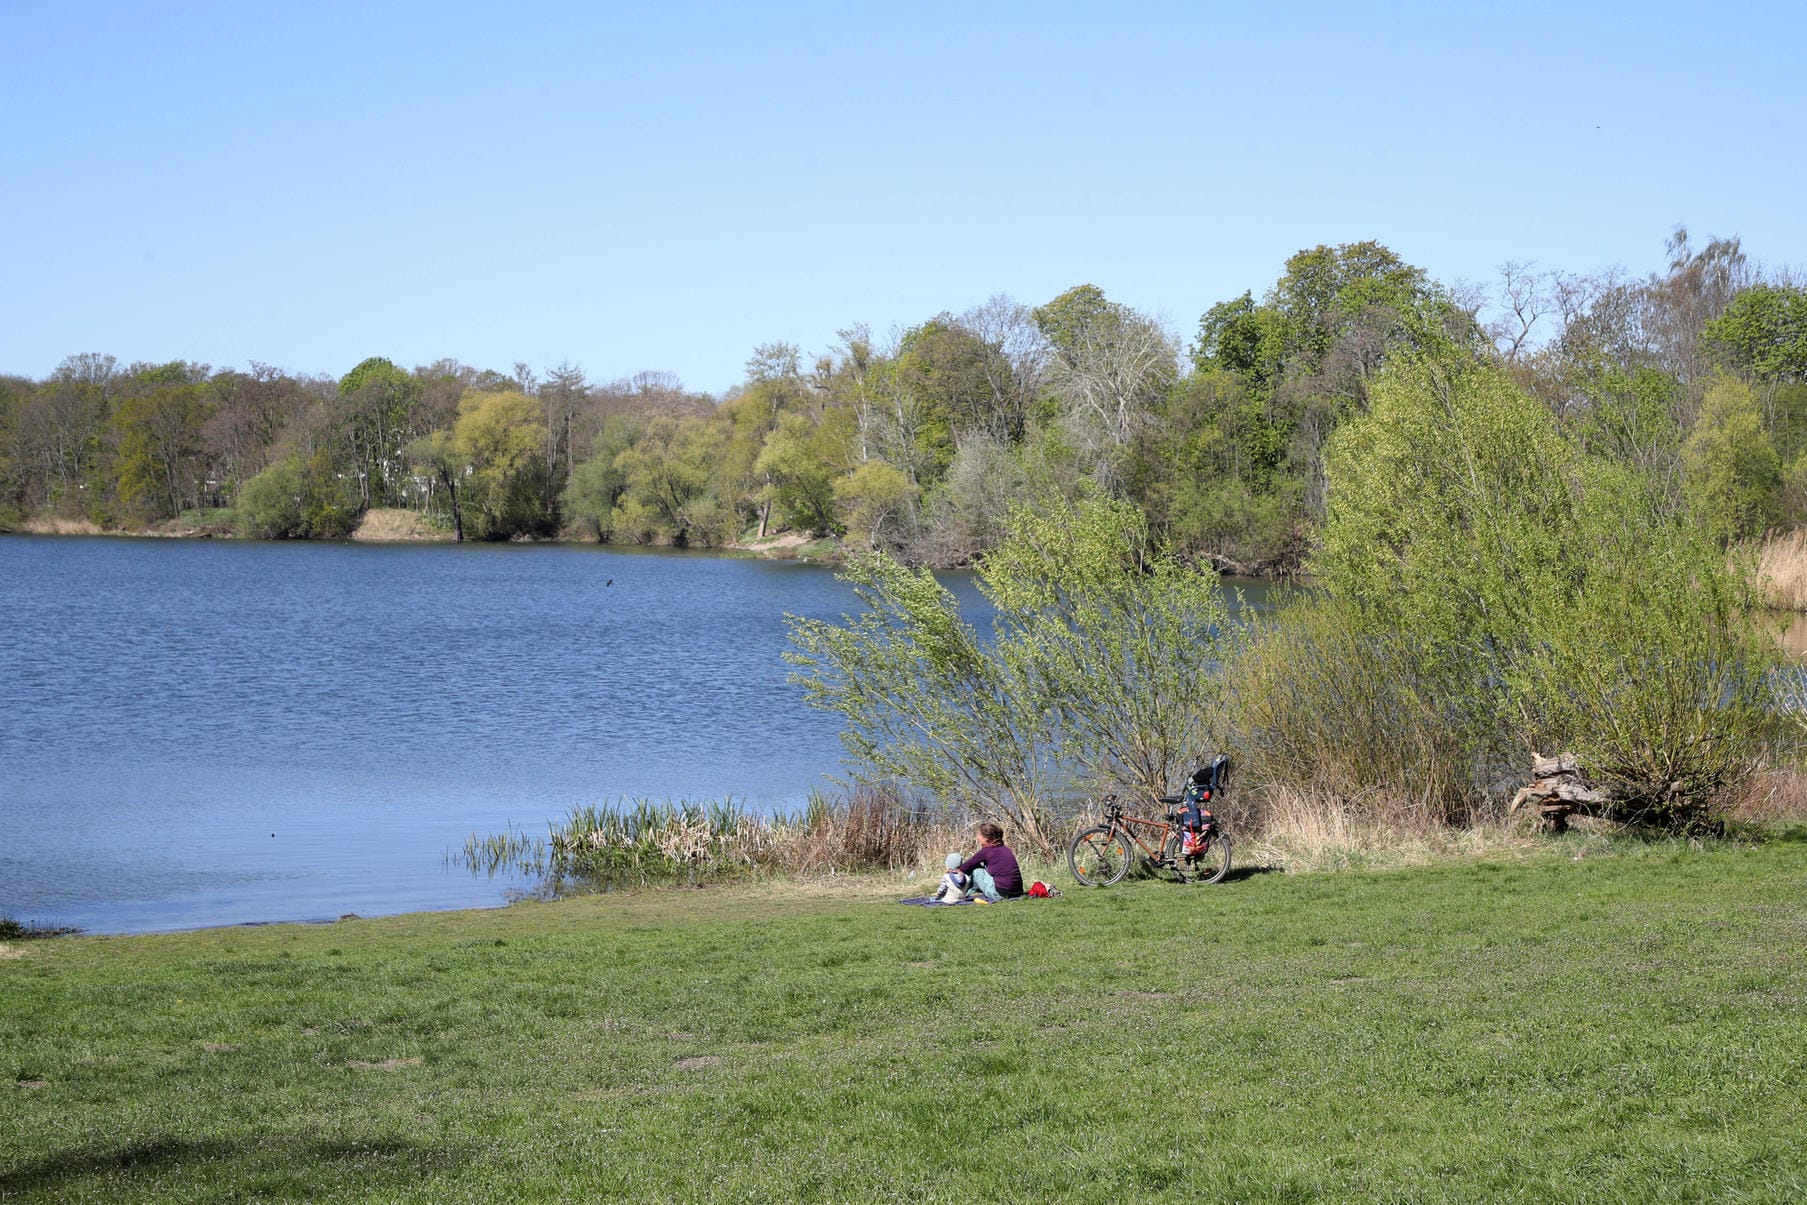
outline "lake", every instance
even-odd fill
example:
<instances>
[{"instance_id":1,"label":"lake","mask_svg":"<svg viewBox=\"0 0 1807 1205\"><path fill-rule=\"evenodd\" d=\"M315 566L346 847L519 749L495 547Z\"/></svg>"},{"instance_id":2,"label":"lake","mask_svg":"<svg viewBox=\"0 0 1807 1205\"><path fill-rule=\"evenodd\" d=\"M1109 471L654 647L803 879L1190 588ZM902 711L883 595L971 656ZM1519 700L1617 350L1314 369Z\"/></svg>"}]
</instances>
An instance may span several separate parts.
<instances>
[{"instance_id":1,"label":"lake","mask_svg":"<svg viewBox=\"0 0 1807 1205\"><path fill-rule=\"evenodd\" d=\"M470 836L518 826L535 835L575 805L623 800L738 800L760 811L798 809L841 768L837 721L807 708L787 678L785 613L831 618L855 607L853 591L824 567L707 554L575 545L384 545L0 536L0 915L98 932L135 932L498 905L530 883L475 876L445 861ZM983 605L966 574L948 577L965 606Z\"/></svg>"},{"instance_id":2,"label":"lake","mask_svg":"<svg viewBox=\"0 0 1807 1205\"><path fill-rule=\"evenodd\" d=\"M113 933L500 904L521 884L446 867L445 851L512 822L536 833L575 804L623 799L738 799L761 809L797 807L839 767L838 725L806 707L786 680L784 612L833 617L853 605L853 593L823 567L697 554L574 546L390 545L1 537L0 555L0 914Z\"/></svg>"}]
</instances>

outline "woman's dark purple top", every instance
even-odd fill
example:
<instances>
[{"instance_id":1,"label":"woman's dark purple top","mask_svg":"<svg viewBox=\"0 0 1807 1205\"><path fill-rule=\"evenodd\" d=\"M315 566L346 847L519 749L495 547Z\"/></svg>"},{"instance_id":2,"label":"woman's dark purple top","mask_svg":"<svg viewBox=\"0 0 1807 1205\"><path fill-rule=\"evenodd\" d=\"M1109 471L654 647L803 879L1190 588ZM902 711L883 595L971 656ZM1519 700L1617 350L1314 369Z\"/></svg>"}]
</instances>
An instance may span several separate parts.
<instances>
[{"instance_id":1,"label":"woman's dark purple top","mask_svg":"<svg viewBox=\"0 0 1807 1205\"><path fill-rule=\"evenodd\" d=\"M1012 851L1005 845L985 845L959 866L960 872L970 874L975 867L984 866L993 879L999 894L1003 896L1017 896L1023 894L1023 886L1018 863Z\"/></svg>"}]
</instances>

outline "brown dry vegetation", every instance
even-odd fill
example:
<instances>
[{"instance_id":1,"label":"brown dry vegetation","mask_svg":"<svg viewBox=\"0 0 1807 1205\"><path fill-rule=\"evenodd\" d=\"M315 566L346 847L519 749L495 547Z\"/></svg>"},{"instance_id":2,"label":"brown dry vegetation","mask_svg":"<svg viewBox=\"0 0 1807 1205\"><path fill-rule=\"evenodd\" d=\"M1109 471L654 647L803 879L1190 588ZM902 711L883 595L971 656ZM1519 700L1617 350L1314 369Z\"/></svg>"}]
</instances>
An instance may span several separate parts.
<instances>
[{"instance_id":1,"label":"brown dry vegetation","mask_svg":"<svg viewBox=\"0 0 1807 1205\"><path fill-rule=\"evenodd\" d=\"M1798 611L1807 610L1807 528L1796 528L1789 531L1774 533L1765 539L1758 552L1758 575L1765 600L1778 610Z\"/></svg>"},{"instance_id":2,"label":"brown dry vegetation","mask_svg":"<svg viewBox=\"0 0 1807 1205\"><path fill-rule=\"evenodd\" d=\"M1734 824L1769 827L1785 824L1807 822L1807 773L1792 767L1762 770L1744 779L1718 801L1721 813Z\"/></svg>"},{"instance_id":3,"label":"brown dry vegetation","mask_svg":"<svg viewBox=\"0 0 1807 1205\"><path fill-rule=\"evenodd\" d=\"M1807 611L1807 527L1798 527L1785 532L1772 533L1759 547L1757 569L1762 595L1770 607L1785 611Z\"/></svg>"},{"instance_id":4,"label":"brown dry vegetation","mask_svg":"<svg viewBox=\"0 0 1807 1205\"><path fill-rule=\"evenodd\" d=\"M349 537L353 540L363 542L427 542L452 541L452 533L435 527L416 511L396 508L374 508L366 512L362 521Z\"/></svg>"}]
</instances>

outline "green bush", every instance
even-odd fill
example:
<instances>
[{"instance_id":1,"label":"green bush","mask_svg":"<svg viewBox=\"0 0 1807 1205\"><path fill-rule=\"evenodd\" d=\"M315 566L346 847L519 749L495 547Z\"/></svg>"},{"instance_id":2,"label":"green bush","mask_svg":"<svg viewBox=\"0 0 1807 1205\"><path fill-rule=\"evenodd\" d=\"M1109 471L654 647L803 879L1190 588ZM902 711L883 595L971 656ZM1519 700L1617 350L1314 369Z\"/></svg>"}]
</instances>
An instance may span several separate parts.
<instances>
[{"instance_id":1,"label":"green bush","mask_svg":"<svg viewBox=\"0 0 1807 1205\"><path fill-rule=\"evenodd\" d=\"M1770 734L1769 680L1778 653L1757 626L1748 572L1728 563L1709 534L1665 508L1654 484L1631 468L1592 460L1564 439L1548 411L1516 388L1497 364L1445 347L1397 363L1374 389L1372 409L1343 427L1325 458L1330 502L1313 570L1324 592L1310 630L1349 664L1332 677L1312 665L1290 686L1271 674L1260 704L1293 725L1310 724L1313 710L1337 706L1334 690L1353 675L1376 677L1391 700L1375 713L1418 733L1438 753L1438 778L1451 755L1470 770L1450 792L1497 797L1525 778L1530 752L1574 751L1590 778L1612 790L1629 812L1677 824L1697 819L1713 792L1738 780L1754 763ZM1364 782L1399 773L1409 787L1412 773L1387 754L1326 740L1321 753ZM1284 708L1272 701L1288 689L1305 697ZM1363 741L1385 741L1383 724Z\"/></svg>"}]
</instances>

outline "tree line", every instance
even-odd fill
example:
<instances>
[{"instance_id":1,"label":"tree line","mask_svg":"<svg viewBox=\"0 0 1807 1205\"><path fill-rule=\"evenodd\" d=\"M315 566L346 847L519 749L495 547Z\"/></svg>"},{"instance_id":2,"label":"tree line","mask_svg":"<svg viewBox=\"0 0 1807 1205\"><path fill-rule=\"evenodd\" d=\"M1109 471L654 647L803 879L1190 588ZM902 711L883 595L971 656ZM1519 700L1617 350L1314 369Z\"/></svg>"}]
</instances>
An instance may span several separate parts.
<instances>
[{"instance_id":1,"label":"tree line","mask_svg":"<svg viewBox=\"0 0 1807 1205\"><path fill-rule=\"evenodd\" d=\"M1636 467L1660 484L1663 505L1696 515L1722 542L1748 537L1807 516L1807 295L1790 271L1763 270L1732 237L1697 245L1679 228L1667 242L1664 267L1639 279L1617 270L1582 275L1508 263L1492 285L1443 286L1377 242L1312 247L1291 257L1270 289L1211 304L1189 339L1087 283L1033 307L1003 297L881 337L854 325L813 358L788 342L757 347L742 382L720 398L687 390L668 372L597 384L572 364L504 372L443 360L409 369L373 356L337 378L291 374L263 364L219 371L186 361L124 365L108 354L71 355L45 380L0 376L0 529L58 515L125 530L182 522L262 538L339 538L371 507L410 507L463 539L566 538L715 547L790 530L934 566L968 563L998 543L1013 505L1027 499L1101 494L1137 508L1162 546L1220 568L1280 574L1300 567L1327 505L1325 452L1335 431L1372 408L1372 389L1391 360L1421 351L1429 330L1489 357L1586 452Z\"/></svg>"}]
</instances>

